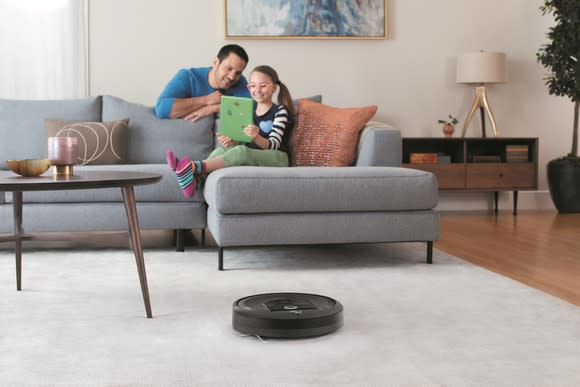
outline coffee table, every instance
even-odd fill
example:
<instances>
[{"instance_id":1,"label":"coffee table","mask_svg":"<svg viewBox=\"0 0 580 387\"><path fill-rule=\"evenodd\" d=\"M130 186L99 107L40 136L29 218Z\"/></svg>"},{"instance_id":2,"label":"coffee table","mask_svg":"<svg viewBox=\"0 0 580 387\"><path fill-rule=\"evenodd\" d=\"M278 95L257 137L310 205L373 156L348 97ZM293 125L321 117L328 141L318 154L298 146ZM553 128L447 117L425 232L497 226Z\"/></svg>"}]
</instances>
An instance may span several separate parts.
<instances>
[{"instance_id":1,"label":"coffee table","mask_svg":"<svg viewBox=\"0 0 580 387\"><path fill-rule=\"evenodd\" d=\"M147 318L152 318L151 308L146 275L142 245L135 200L134 186L152 184L161 180L162 176L158 174L150 173L122 171L81 171L69 176L53 176L48 174L37 177L22 177L8 171L0 171L0 191L13 192L14 230L14 235L0 236L0 242L15 242L17 290L21 291L21 283L22 241L31 240L58 240L62 241L92 239L92 233L75 237L64 233L54 233L50 236L39 234L29 234L24 232L22 220L23 192L34 191L75 190L110 188L121 188L129 228L128 233L129 240L136 259L137 267ZM127 232L122 232L122 236L127 237Z\"/></svg>"}]
</instances>

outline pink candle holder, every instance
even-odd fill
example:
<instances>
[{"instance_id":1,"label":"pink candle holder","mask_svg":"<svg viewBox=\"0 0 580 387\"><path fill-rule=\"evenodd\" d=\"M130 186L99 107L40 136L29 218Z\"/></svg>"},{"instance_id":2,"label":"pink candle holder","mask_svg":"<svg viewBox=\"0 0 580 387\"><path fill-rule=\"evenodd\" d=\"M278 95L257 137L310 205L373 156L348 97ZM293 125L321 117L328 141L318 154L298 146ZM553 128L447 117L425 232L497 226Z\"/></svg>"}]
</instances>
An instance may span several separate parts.
<instances>
[{"instance_id":1,"label":"pink candle holder","mask_svg":"<svg viewBox=\"0 0 580 387\"><path fill-rule=\"evenodd\" d=\"M77 164L78 154L78 137L48 137L48 158L54 167L53 174L56 175L73 175L73 165Z\"/></svg>"}]
</instances>

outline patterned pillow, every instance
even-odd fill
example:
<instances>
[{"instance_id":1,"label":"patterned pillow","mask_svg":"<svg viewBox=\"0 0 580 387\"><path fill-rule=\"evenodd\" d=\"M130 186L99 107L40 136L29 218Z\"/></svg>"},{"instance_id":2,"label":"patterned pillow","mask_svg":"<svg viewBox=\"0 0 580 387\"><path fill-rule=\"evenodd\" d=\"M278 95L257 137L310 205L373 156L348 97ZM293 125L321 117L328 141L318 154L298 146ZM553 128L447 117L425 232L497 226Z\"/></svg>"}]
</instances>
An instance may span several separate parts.
<instances>
[{"instance_id":1,"label":"patterned pillow","mask_svg":"<svg viewBox=\"0 0 580 387\"><path fill-rule=\"evenodd\" d=\"M357 108L337 108L302 99L299 103L297 111L296 124L290 143L290 152L291 166L351 166L355 160L356 150L360 132L368 121L376 114L377 106L369 106Z\"/></svg>"},{"instance_id":2,"label":"patterned pillow","mask_svg":"<svg viewBox=\"0 0 580 387\"><path fill-rule=\"evenodd\" d=\"M121 164L126 163L128 126L129 119L103 122L80 122L45 119L44 123L46 134L46 138L51 137L78 137L78 163L82 165L100 165Z\"/></svg>"}]
</instances>

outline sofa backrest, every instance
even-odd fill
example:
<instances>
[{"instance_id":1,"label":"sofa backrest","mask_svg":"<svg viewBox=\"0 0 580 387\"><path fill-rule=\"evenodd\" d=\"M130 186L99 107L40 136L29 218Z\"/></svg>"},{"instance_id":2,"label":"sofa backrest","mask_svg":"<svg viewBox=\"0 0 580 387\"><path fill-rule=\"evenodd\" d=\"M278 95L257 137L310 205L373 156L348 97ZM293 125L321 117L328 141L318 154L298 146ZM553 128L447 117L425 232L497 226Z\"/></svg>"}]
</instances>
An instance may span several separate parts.
<instances>
[{"instance_id":1,"label":"sofa backrest","mask_svg":"<svg viewBox=\"0 0 580 387\"><path fill-rule=\"evenodd\" d=\"M45 135L44 122L45 118L79 121L101 121L102 98L98 96L86 98L67 100L14 100L0 99L0 169L7 169L6 160L10 159L45 158L46 139Z\"/></svg>"},{"instance_id":2,"label":"sofa backrest","mask_svg":"<svg viewBox=\"0 0 580 387\"><path fill-rule=\"evenodd\" d=\"M110 95L103 95L102 121L110 121L129 118L127 164L140 164L165 163L165 153L167 149L172 149L177 156L187 156L193 160L206 158L213 149L214 143L214 117L207 117L194 123L179 119L157 119L153 107L132 103Z\"/></svg>"},{"instance_id":3,"label":"sofa backrest","mask_svg":"<svg viewBox=\"0 0 580 387\"><path fill-rule=\"evenodd\" d=\"M193 160L206 158L214 147L214 117L208 117L195 123L178 119L159 119L155 116L153 107L129 102L113 96L106 95L68 100L14 100L0 99L0 169L7 170L6 159L46 158L46 132L44 126L44 119L55 119L67 121L91 122L110 121L129 118L127 145L127 164L158 164L165 163L165 151L172 148L176 155L182 156L186 155Z\"/></svg>"}]
</instances>

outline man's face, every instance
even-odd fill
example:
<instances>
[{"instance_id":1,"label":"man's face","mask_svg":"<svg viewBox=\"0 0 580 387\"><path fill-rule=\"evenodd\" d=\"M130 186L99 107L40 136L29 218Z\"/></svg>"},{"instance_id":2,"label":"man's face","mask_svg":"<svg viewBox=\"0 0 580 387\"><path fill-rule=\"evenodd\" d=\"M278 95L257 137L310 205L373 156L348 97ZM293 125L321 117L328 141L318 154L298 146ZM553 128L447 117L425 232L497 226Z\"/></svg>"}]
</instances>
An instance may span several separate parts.
<instances>
[{"instance_id":1,"label":"man's face","mask_svg":"<svg viewBox=\"0 0 580 387\"><path fill-rule=\"evenodd\" d=\"M213 68L210 85L216 89L224 89L226 90L234 86L239 80L246 66L246 62L236 55L231 52L227 57L220 62L215 58L212 64L212 68Z\"/></svg>"}]
</instances>

